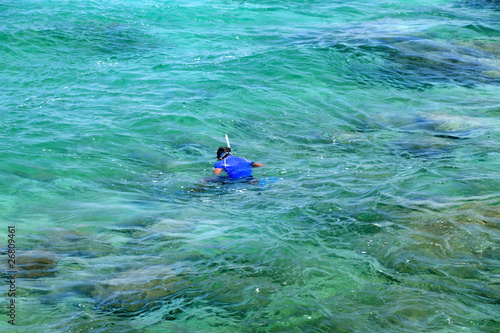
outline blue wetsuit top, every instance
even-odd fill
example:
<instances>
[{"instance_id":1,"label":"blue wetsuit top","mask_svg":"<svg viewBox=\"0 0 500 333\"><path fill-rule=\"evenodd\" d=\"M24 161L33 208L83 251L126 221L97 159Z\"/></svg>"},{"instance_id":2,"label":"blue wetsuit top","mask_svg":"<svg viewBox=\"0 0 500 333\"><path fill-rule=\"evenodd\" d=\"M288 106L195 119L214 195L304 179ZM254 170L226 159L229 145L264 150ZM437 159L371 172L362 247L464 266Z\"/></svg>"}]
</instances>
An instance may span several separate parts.
<instances>
[{"instance_id":1,"label":"blue wetsuit top","mask_svg":"<svg viewBox=\"0 0 500 333\"><path fill-rule=\"evenodd\" d=\"M218 169L222 169L232 178L237 178L248 177L252 175L252 169L251 165L253 162L244 158L237 157L230 155L218 162L213 166Z\"/></svg>"}]
</instances>

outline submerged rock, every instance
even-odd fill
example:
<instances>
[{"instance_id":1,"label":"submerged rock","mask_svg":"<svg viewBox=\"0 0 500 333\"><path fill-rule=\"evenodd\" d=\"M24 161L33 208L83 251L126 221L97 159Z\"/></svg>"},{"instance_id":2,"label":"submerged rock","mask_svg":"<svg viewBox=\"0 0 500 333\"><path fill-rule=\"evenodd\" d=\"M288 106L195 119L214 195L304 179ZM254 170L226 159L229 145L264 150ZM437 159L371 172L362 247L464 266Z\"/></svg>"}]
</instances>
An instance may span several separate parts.
<instances>
[{"instance_id":1,"label":"submerged rock","mask_svg":"<svg viewBox=\"0 0 500 333\"><path fill-rule=\"evenodd\" d=\"M464 147L464 143L459 140L474 139L483 136L487 128L487 123L492 121L486 118L479 118L439 113L426 113L414 117L410 120L406 119L403 123L396 124L406 135L401 136L399 141L395 142L395 148L400 154L412 157L439 158L452 157L454 149ZM484 159L484 153L479 156Z\"/></svg>"},{"instance_id":2,"label":"submerged rock","mask_svg":"<svg viewBox=\"0 0 500 333\"><path fill-rule=\"evenodd\" d=\"M165 218L158 221L147 229L148 231L156 233L168 233L177 234L188 233L194 231L194 223L184 220L178 220Z\"/></svg>"},{"instance_id":3,"label":"submerged rock","mask_svg":"<svg viewBox=\"0 0 500 333\"><path fill-rule=\"evenodd\" d=\"M28 163L21 163L17 164L7 165L2 168L6 172L10 172L22 178L43 182L50 182L55 180L59 178L53 171L47 168L41 167L37 165L33 165Z\"/></svg>"},{"instance_id":4,"label":"submerged rock","mask_svg":"<svg viewBox=\"0 0 500 333\"><path fill-rule=\"evenodd\" d=\"M413 138L412 140L408 140L397 142L396 145L397 150L402 156L407 157L419 157L431 159L434 158L440 158L449 157L451 153L453 146L443 138L434 138Z\"/></svg>"},{"instance_id":5,"label":"submerged rock","mask_svg":"<svg viewBox=\"0 0 500 333\"><path fill-rule=\"evenodd\" d=\"M418 116L415 124L409 127L409 129L423 130L429 132L435 136L456 139L462 139L472 137L481 134L481 130L485 125L485 120L466 116L452 115L441 113L433 113L431 114L426 114Z\"/></svg>"},{"instance_id":6,"label":"submerged rock","mask_svg":"<svg viewBox=\"0 0 500 333\"><path fill-rule=\"evenodd\" d=\"M51 275L55 273L57 264L59 260L58 256L52 253L44 251L36 250L29 251L20 253L16 256L16 268L18 277L31 278L37 278Z\"/></svg>"},{"instance_id":7,"label":"submerged rock","mask_svg":"<svg viewBox=\"0 0 500 333\"><path fill-rule=\"evenodd\" d=\"M52 228L44 230L45 234L46 240L43 244L44 248L65 255L91 258L105 256L119 251L110 244L101 241L95 237L91 237L83 232L76 230L60 228Z\"/></svg>"},{"instance_id":8,"label":"submerged rock","mask_svg":"<svg viewBox=\"0 0 500 333\"><path fill-rule=\"evenodd\" d=\"M13 173L18 176L23 178L40 181L43 182L49 182L58 179L58 177L52 173L51 172L41 171L32 172L14 171Z\"/></svg>"},{"instance_id":9,"label":"submerged rock","mask_svg":"<svg viewBox=\"0 0 500 333\"><path fill-rule=\"evenodd\" d=\"M186 289L189 283L182 275L162 265L124 271L120 274L112 278L90 286L88 285L83 288L92 298L96 300L100 309L115 312L125 312L129 313L140 312L161 306L168 297L175 297L175 294L182 290Z\"/></svg>"}]
</instances>

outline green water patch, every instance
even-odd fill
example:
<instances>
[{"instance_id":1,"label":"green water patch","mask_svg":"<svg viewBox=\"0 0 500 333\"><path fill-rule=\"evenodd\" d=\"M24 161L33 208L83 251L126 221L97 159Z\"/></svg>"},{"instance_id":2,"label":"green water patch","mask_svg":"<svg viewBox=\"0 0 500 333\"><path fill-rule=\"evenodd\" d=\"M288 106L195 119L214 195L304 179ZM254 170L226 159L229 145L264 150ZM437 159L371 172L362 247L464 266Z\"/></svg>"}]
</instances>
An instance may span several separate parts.
<instances>
[{"instance_id":1,"label":"green water patch","mask_svg":"<svg viewBox=\"0 0 500 333\"><path fill-rule=\"evenodd\" d=\"M4 141L0 171L0 218L16 227L16 239L23 276L18 279L19 331L48 331L149 332L264 332L497 331L498 283L498 136L498 18L489 1L453 2L426 0L383 3L343 2L181 3L80 3L2 2L0 103L5 112L0 120L0 138ZM262 187L249 183L208 185L202 179L211 176L217 147L224 145L227 132L235 154L267 165L253 171L256 179L278 179Z\"/></svg>"}]
</instances>

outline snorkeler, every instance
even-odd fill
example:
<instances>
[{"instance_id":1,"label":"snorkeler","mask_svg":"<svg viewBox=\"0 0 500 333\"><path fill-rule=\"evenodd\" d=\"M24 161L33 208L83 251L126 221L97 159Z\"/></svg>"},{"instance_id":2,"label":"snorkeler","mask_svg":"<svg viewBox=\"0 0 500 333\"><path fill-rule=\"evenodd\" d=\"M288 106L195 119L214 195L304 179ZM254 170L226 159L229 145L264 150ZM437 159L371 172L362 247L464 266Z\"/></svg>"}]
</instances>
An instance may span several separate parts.
<instances>
[{"instance_id":1,"label":"snorkeler","mask_svg":"<svg viewBox=\"0 0 500 333\"><path fill-rule=\"evenodd\" d=\"M244 158L236 157L231 154L231 148L227 147L220 147L217 152L217 157L219 160L219 162L215 163L213 173L216 175L220 175L222 171L226 172L230 178L237 178L252 177L252 167L264 167L262 163L253 162Z\"/></svg>"}]
</instances>

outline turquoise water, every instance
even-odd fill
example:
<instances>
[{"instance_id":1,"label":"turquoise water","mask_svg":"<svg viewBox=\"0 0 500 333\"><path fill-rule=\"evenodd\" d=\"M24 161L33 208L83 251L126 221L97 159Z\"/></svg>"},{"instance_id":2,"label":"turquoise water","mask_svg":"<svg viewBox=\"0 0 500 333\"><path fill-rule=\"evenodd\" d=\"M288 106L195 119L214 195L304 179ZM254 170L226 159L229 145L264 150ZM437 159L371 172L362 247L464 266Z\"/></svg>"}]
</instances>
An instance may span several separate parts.
<instances>
[{"instance_id":1,"label":"turquoise water","mask_svg":"<svg viewBox=\"0 0 500 333\"><path fill-rule=\"evenodd\" d=\"M500 328L499 311L500 287L500 8L498 1L257 1L32 1L3 1L0 5L0 188L0 218L2 222L2 266L7 263L7 225L15 226L16 253L19 258L39 255L51 263L41 269L16 279L16 327L7 324L7 286L2 287L0 331L22 332L497 332ZM277 182L263 184L204 184L202 179L211 175L217 148L225 143L226 132L236 154L267 165L254 171L256 178L277 177Z\"/></svg>"}]
</instances>

